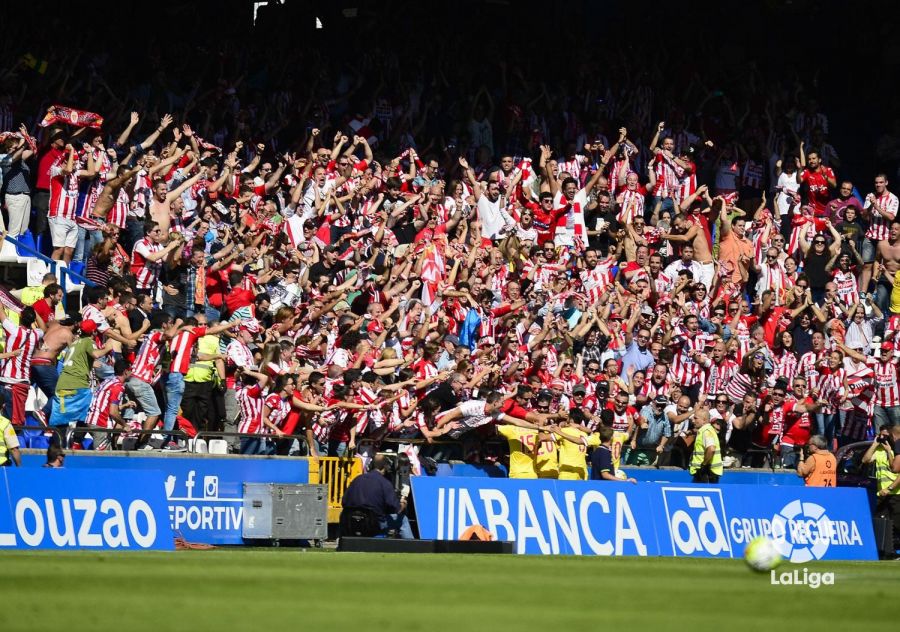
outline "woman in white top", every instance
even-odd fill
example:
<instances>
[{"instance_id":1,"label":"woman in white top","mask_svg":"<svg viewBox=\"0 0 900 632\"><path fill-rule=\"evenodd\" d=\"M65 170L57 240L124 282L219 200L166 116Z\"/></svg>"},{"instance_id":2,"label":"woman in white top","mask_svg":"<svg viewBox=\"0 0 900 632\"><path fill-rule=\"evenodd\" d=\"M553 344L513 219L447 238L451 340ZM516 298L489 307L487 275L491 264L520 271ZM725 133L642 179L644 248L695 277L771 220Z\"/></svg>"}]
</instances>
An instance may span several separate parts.
<instances>
[{"instance_id":1,"label":"woman in white top","mask_svg":"<svg viewBox=\"0 0 900 632\"><path fill-rule=\"evenodd\" d=\"M778 160L775 166L775 172L777 177L775 205L779 215L783 217L788 214L791 198L795 197L800 186L800 172L798 168L799 162L799 158L794 158L786 161Z\"/></svg>"}]
</instances>

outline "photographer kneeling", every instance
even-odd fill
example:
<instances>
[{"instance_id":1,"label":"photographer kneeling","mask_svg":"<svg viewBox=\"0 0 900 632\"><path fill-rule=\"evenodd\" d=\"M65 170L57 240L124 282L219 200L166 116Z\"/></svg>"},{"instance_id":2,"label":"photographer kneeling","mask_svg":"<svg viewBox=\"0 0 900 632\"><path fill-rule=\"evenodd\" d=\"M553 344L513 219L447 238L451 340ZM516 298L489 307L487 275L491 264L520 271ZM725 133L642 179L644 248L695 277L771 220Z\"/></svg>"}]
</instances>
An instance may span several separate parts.
<instances>
[{"instance_id":1,"label":"photographer kneeling","mask_svg":"<svg viewBox=\"0 0 900 632\"><path fill-rule=\"evenodd\" d=\"M396 491L386 476L391 464L384 455L379 454L374 457L369 471L351 481L343 496L342 505L343 509L341 523L344 524L344 513L360 510L369 512L377 519L381 535L387 535L391 531L396 531L398 537L405 539L414 538L406 513L407 501L405 497L399 498Z\"/></svg>"}]
</instances>

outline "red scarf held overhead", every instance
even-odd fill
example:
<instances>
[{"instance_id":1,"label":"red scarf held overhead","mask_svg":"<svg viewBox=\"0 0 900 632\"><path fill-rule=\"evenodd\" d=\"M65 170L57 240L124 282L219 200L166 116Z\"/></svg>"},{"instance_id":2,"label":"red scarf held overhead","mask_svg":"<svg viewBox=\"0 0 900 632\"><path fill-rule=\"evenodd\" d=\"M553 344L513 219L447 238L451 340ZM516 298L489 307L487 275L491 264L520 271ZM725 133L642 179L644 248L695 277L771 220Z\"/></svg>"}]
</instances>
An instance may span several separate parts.
<instances>
[{"instance_id":1,"label":"red scarf held overhead","mask_svg":"<svg viewBox=\"0 0 900 632\"><path fill-rule=\"evenodd\" d=\"M54 105L49 107L43 119L40 124L41 127L47 127L59 123L63 123L77 127L89 127L98 129L102 126L104 119L98 114L57 105Z\"/></svg>"}]
</instances>

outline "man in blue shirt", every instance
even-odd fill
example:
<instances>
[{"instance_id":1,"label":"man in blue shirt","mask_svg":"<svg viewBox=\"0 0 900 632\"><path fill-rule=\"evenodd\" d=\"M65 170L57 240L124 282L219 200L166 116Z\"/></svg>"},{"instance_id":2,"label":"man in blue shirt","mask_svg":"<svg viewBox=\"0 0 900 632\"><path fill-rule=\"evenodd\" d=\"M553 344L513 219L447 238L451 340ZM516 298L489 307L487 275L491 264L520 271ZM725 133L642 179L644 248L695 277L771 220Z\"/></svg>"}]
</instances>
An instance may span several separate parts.
<instances>
[{"instance_id":1,"label":"man in blue shirt","mask_svg":"<svg viewBox=\"0 0 900 632\"><path fill-rule=\"evenodd\" d=\"M635 310L627 322L625 328L625 350L622 358L621 373L629 384L634 371L645 371L656 363L650 350L651 332L646 326L637 327L637 336L632 335L634 330L641 315L639 311ZM649 306L643 309L648 310ZM629 370L630 366L634 369Z\"/></svg>"},{"instance_id":2,"label":"man in blue shirt","mask_svg":"<svg viewBox=\"0 0 900 632\"><path fill-rule=\"evenodd\" d=\"M412 539L413 535L408 519L405 513L407 502L405 497L399 499L396 491L385 476L390 466L385 456L379 454L374 457L369 471L351 481L343 496L342 505L344 510L364 509L372 512L378 520L382 534L386 534L393 528L401 539Z\"/></svg>"},{"instance_id":3,"label":"man in blue shirt","mask_svg":"<svg viewBox=\"0 0 900 632\"><path fill-rule=\"evenodd\" d=\"M672 435L672 426L664 410L670 403L667 397L660 395L651 402L643 407L640 412L638 433L637 431L632 442L628 460L628 465L646 465L654 463L664 452L667 444Z\"/></svg>"},{"instance_id":4,"label":"man in blue shirt","mask_svg":"<svg viewBox=\"0 0 900 632\"><path fill-rule=\"evenodd\" d=\"M620 482L627 480L627 482L636 483L636 479L632 478L625 479L617 477L612 455L611 446L613 431L611 427L607 426L601 426L598 432L601 444L591 453L591 480L615 481Z\"/></svg>"}]
</instances>

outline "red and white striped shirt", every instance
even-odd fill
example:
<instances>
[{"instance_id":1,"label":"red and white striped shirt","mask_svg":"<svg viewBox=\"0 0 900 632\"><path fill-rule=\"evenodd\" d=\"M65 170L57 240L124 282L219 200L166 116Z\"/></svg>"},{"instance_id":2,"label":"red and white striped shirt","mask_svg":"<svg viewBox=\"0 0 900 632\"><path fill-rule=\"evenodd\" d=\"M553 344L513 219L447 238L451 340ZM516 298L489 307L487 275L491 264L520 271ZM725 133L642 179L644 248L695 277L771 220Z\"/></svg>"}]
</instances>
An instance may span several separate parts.
<instances>
[{"instance_id":1,"label":"red and white striped shirt","mask_svg":"<svg viewBox=\"0 0 900 632\"><path fill-rule=\"evenodd\" d=\"M375 430L382 426L385 422L384 414L377 408L373 410L359 410L356 414L356 431L358 436L363 434L370 422ZM355 402L363 405L376 404L381 402L376 393L367 387L363 387L358 391Z\"/></svg>"},{"instance_id":2,"label":"red and white striped shirt","mask_svg":"<svg viewBox=\"0 0 900 632\"><path fill-rule=\"evenodd\" d=\"M240 411L240 419L238 427L238 433L256 434L260 434L261 430L261 416L263 404L263 393L258 383L248 387L243 386L238 388L236 392L236 399L239 405Z\"/></svg>"},{"instance_id":3,"label":"red and white striped shirt","mask_svg":"<svg viewBox=\"0 0 900 632\"><path fill-rule=\"evenodd\" d=\"M661 385L657 385L653 381L648 379L644 383L639 391L639 395L646 397L649 401L661 395L664 396L668 396L669 392L669 385L668 381L664 381Z\"/></svg>"},{"instance_id":4,"label":"red and white striped shirt","mask_svg":"<svg viewBox=\"0 0 900 632\"><path fill-rule=\"evenodd\" d=\"M855 304L859 300L858 285L856 277L851 270L845 272L837 268L833 273L833 281L837 287L837 293L839 300L848 306Z\"/></svg>"},{"instance_id":5,"label":"red and white striped shirt","mask_svg":"<svg viewBox=\"0 0 900 632\"><path fill-rule=\"evenodd\" d=\"M892 217L896 217L900 203L897 196L886 190L883 194L875 198L875 201L884 213L877 211L871 203L867 201L864 210L871 214L871 222L865 236L870 239L877 240L885 240L889 238L889 227Z\"/></svg>"},{"instance_id":6,"label":"red and white striped shirt","mask_svg":"<svg viewBox=\"0 0 900 632\"><path fill-rule=\"evenodd\" d=\"M88 426L96 426L106 428L111 428L115 425L111 422L109 411L111 405L119 405L124 388L124 385L120 378L114 376L103 381L94 393L87 415L85 422Z\"/></svg>"},{"instance_id":7,"label":"red and white striped shirt","mask_svg":"<svg viewBox=\"0 0 900 632\"><path fill-rule=\"evenodd\" d=\"M148 261L147 255L163 250L163 246L148 239L144 238L136 243L133 249L131 265L131 272L135 276L136 288L140 290L150 290L154 288L159 277L163 263L161 259L157 261Z\"/></svg>"},{"instance_id":8,"label":"red and white striped shirt","mask_svg":"<svg viewBox=\"0 0 900 632\"><path fill-rule=\"evenodd\" d=\"M693 162L689 163L691 168L690 173L686 173L684 169L679 168L675 171L678 176L678 184L675 189L674 196L676 207L686 198L697 192L698 184L696 174L696 166Z\"/></svg>"},{"instance_id":9,"label":"red and white striped shirt","mask_svg":"<svg viewBox=\"0 0 900 632\"><path fill-rule=\"evenodd\" d=\"M156 381L156 370L159 364L161 357L161 347L163 340L163 332L158 330L148 334L139 350L132 367L132 376L145 382L152 384Z\"/></svg>"},{"instance_id":10,"label":"red and white striped shirt","mask_svg":"<svg viewBox=\"0 0 900 632\"><path fill-rule=\"evenodd\" d=\"M866 364L874 370L875 388L874 406L891 407L900 405L900 387L898 384L897 373L898 369L896 359L889 362L883 362L878 359L873 358L869 358Z\"/></svg>"},{"instance_id":11,"label":"red and white striped shirt","mask_svg":"<svg viewBox=\"0 0 900 632\"><path fill-rule=\"evenodd\" d=\"M268 421L278 427L282 428L287 417L290 412L291 408L290 400L284 399L277 393L272 393L265 398L264 403L269 408ZM260 432L267 433L268 428L262 428Z\"/></svg>"},{"instance_id":12,"label":"red and white striped shirt","mask_svg":"<svg viewBox=\"0 0 900 632\"><path fill-rule=\"evenodd\" d=\"M192 352L198 339L206 335L206 326L198 326L180 332L174 336L170 343L170 350L172 358L170 372L177 373L186 374L190 368Z\"/></svg>"},{"instance_id":13,"label":"red and white striped shirt","mask_svg":"<svg viewBox=\"0 0 900 632\"><path fill-rule=\"evenodd\" d=\"M437 368L433 362L423 359L413 364L412 368L416 371L416 377L420 382L437 376L438 372Z\"/></svg>"},{"instance_id":14,"label":"red and white striped shirt","mask_svg":"<svg viewBox=\"0 0 900 632\"><path fill-rule=\"evenodd\" d=\"M7 318L3 320L2 326L6 336L6 351L11 352L22 348L22 353L4 360L0 373L0 382L10 383L29 382L30 376L31 358L43 336L43 331L36 329L27 328L16 324Z\"/></svg>"},{"instance_id":15,"label":"red and white striped shirt","mask_svg":"<svg viewBox=\"0 0 900 632\"><path fill-rule=\"evenodd\" d=\"M88 304L81 309L82 320L89 320L94 322L97 326L97 331L101 334L105 333L109 328L108 320L97 306L93 304Z\"/></svg>"},{"instance_id":16,"label":"red and white striped shirt","mask_svg":"<svg viewBox=\"0 0 900 632\"><path fill-rule=\"evenodd\" d=\"M229 363L235 366L245 368L252 368L254 365L254 358L252 353L248 347L244 343L239 340L232 340L226 348L226 355Z\"/></svg>"},{"instance_id":17,"label":"red and white striped shirt","mask_svg":"<svg viewBox=\"0 0 900 632\"><path fill-rule=\"evenodd\" d=\"M63 173L63 167L67 161L67 157L64 152L50 170L50 199L48 213L48 217L74 220L78 196L78 178L75 174L79 166L77 162L73 165L73 172L67 175Z\"/></svg>"},{"instance_id":18,"label":"red and white striped shirt","mask_svg":"<svg viewBox=\"0 0 900 632\"><path fill-rule=\"evenodd\" d=\"M790 383L797 374L799 365L797 357L794 353L784 351L773 355L774 369L772 377L776 380L782 378Z\"/></svg>"},{"instance_id":19,"label":"red and white striped shirt","mask_svg":"<svg viewBox=\"0 0 900 632\"><path fill-rule=\"evenodd\" d=\"M619 208L616 219L623 224L629 224L633 223L635 217L644 216L644 210L646 191L641 185L635 190L625 189L620 195L618 202Z\"/></svg>"},{"instance_id":20,"label":"red and white striped shirt","mask_svg":"<svg viewBox=\"0 0 900 632\"><path fill-rule=\"evenodd\" d=\"M717 395L725 392L725 388L727 384L739 370L737 363L728 358L724 358L720 364L712 362L709 367L705 367L704 382L704 391L710 395Z\"/></svg>"},{"instance_id":21,"label":"red and white striped shirt","mask_svg":"<svg viewBox=\"0 0 900 632\"><path fill-rule=\"evenodd\" d=\"M583 287L588 298L588 302L593 305L597 303L605 288L612 283L612 276L610 267L602 264L598 264L591 270L584 270L580 272L580 276Z\"/></svg>"},{"instance_id":22,"label":"red and white striped shirt","mask_svg":"<svg viewBox=\"0 0 900 632\"><path fill-rule=\"evenodd\" d=\"M676 340L680 347L674 355L670 372L675 383L687 386L699 381L703 374L703 369L690 355L692 351L702 352L710 339L709 335L698 330L693 336L683 329L678 334Z\"/></svg>"},{"instance_id":23,"label":"red and white striped shirt","mask_svg":"<svg viewBox=\"0 0 900 632\"><path fill-rule=\"evenodd\" d=\"M820 399L827 403L817 411L824 414L833 414L841 405L841 399L844 394L844 381L846 372L843 368L839 368L835 371L831 371L822 379L819 395Z\"/></svg>"},{"instance_id":24,"label":"red and white striped shirt","mask_svg":"<svg viewBox=\"0 0 900 632\"><path fill-rule=\"evenodd\" d=\"M819 362L825 357L825 351L818 352L810 351L801 356L797 369L797 375L801 375L805 377L807 381L807 389L811 392L820 390L820 383L823 378L823 375L819 366Z\"/></svg>"},{"instance_id":25,"label":"red and white striped shirt","mask_svg":"<svg viewBox=\"0 0 900 632\"><path fill-rule=\"evenodd\" d=\"M116 201L110 209L106 219L107 223L118 227L124 230L127 219L130 205L130 200L128 194L123 187L118 192Z\"/></svg>"},{"instance_id":26,"label":"red and white striped shirt","mask_svg":"<svg viewBox=\"0 0 900 632\"><path fill-rule=\"evenodd\" d=\"M568 173L573 178L581 183L581 176L583 165L587 165L588 159L586 156L576 154L573 160L558 161L558 173Z\"/></svg>"},{"instance_id":27,"label":"red and white striped shirt","mask_svg":"<svg viewBox=\"0 0 900 632\"><path fill-rule=\"evenodd\" d=\"M679 186L679 181L673 165L664 157L662 153L658 153L655 157L654 162L654 169L656 176L656 182L654 192L654 196L663 198L672 197Z\"/></svg>"}]
</instances>

